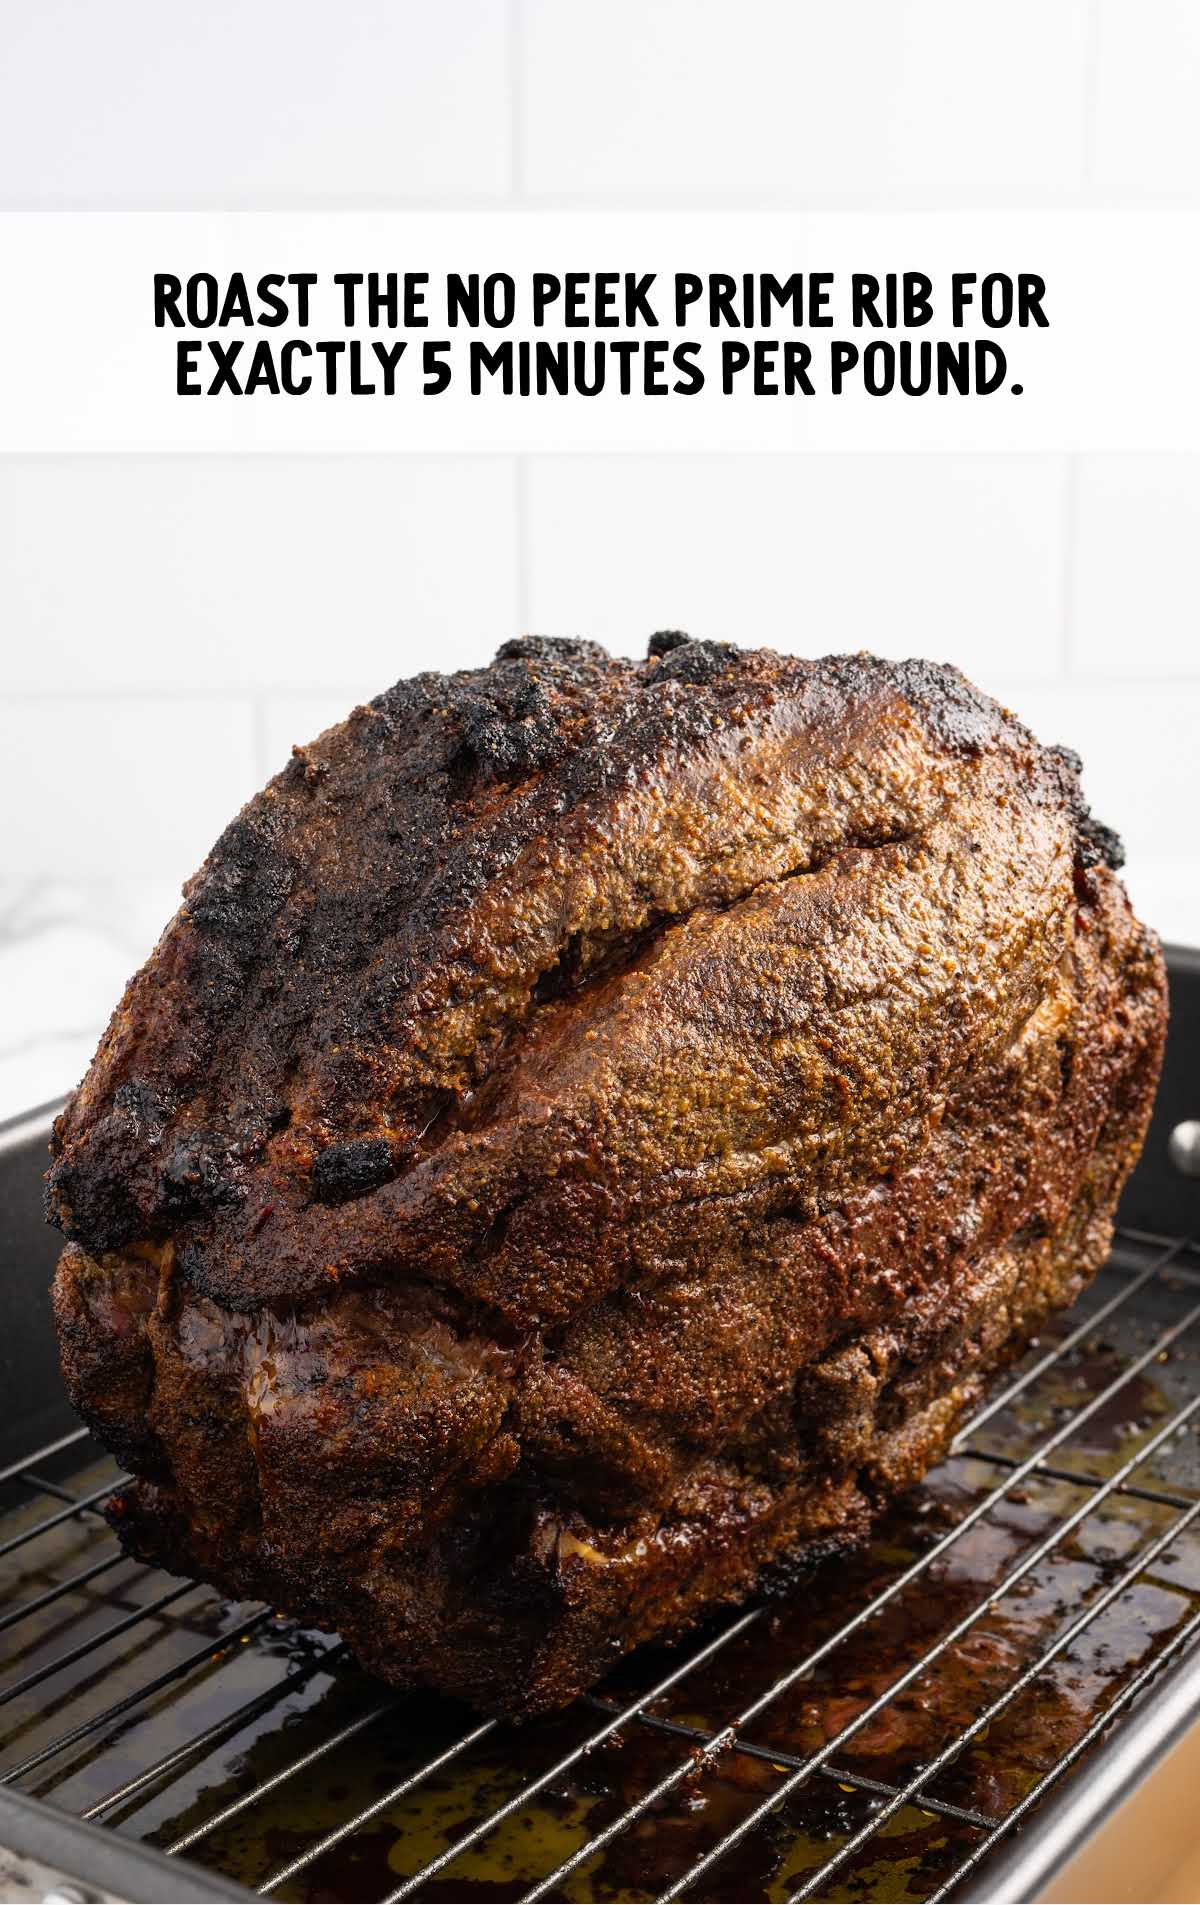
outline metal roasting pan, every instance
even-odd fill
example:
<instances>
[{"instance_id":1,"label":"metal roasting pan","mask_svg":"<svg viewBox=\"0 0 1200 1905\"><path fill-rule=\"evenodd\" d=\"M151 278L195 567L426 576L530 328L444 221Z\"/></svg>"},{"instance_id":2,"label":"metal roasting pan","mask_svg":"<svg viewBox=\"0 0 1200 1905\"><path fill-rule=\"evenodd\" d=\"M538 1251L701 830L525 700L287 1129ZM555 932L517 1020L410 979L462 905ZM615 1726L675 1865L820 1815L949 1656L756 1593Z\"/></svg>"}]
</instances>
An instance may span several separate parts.
<instances>
[{"instance_id":1,"label":"metal roasting pan","mask_svg":"<svg viewBox=\"0 0 1200 1905\"><path fill-rule=\"evenodd\" d=\"M59 1880L87 1899L776 1899L1001 1900L1080 1897L1069 1876L1189 1751L1200 1748L1200 1392L1200 1175L1200 1075L1200 952L1170 948L1172 1015L1164 1079L1144 1157L1124 1197L1112 1261L1076 1306L1002 1376L944 1464L888 1516L866 1556L828 1565L787 1599L725 1613L674 1650L644 1649L565 1715L513 1729L428 1697L399 1698L361 1675L336 1641L120 1558L98 1508L118 1470L75 1421L61 1391L46 1293L59 1241L41 1220L41 1184L52 1105L0 1128L0 1848L0 1898L48 1898Z\"/></svg>"}]
</instances>

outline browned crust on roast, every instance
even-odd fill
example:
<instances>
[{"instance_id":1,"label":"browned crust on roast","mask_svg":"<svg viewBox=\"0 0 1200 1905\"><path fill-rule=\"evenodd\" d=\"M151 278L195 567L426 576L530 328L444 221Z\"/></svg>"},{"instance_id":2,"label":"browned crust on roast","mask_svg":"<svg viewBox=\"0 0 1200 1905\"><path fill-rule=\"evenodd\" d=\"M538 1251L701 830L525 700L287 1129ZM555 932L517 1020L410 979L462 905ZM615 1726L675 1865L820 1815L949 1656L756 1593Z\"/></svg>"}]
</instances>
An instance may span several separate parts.
<instances>
[{"instance_id":1,"label":"browned crust on roast","mask_svg":"<svg viewBox=\"0 0 1200 1905\"><path fill-rule=\"evenodd\" d=\"M583 644L516 646L488 671L402 684L298 756L227 831L123 1004L58 1132L49 1207L69 1236L55 1292L65 1372L78 1407L144 1479L116 1507L129 1545L339 1629L384 1678L436 1684L496 1710L535 1711L568 1699L620 1651L860 1535L877 1501L924 1471L991 1369L1077 1291L1105 1255L1117 1193L1141 1143L1161 1056L1165 991L1160 955L1105 864L1114 845L1082 807L1074 758L1046 748L952 671L855 657L805 662L687 642L635 666Z\"/></svg>"}]
</instances>

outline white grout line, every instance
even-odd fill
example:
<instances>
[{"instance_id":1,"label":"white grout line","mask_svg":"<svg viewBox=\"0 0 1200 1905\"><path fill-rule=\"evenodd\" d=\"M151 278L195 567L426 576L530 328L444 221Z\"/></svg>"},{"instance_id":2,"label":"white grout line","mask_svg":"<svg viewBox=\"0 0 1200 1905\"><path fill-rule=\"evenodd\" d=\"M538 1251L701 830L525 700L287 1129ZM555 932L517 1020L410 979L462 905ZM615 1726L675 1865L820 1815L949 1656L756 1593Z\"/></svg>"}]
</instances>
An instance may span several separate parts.
<instances>
[{"instance_id":1,"label":"white grout line","mask_svg":"<svg viewBox=\"0 0 1200 1905\"><path fill-rule=\"evenodd\" d=\"M517 203L522 199L524 190L524 163L523 140L525 108L524 92L522 0L509 0L508 37L509 145L509 199Z\"/></svg>"},{"instance_id":2,"label":"white grout line","mask_svg":"<svg viewBox=\"0 0 1200 1905\"><path fill-rule=\"evenodd\" d=\"M1082 184L1085 197L1090 196L1094 188L1098 106L1100 49L1102 28L1101 19L1101 0L1089 0L1087 18L1085 22Z\"/></svg>"},{"instance_id":3,"label":"white grout line","mask_svg":"<svg viewBox=\"0 0 1200 1905\"><path fill-rule=\"evenodd\" d=\"M531 633L531 589L532 555L529 486L530 457L525 453L514 458L515 510L515 532L516 544L514 557L517 628L513 633L526 634Z\"/></svg>"},{"instance_id":4,"label":"white grout line","mask_svg":"<svg viewBox=\"0 0 1200 1905\"><path fill-rule=\"evenodd\" d=\"M1079 499L1081 475L1081 457L1076 451L1067 457L1064 475L1061 518L1059 667L1060 675L1069 679L1074 673L1078 647L1076 627L1079 523Z\"/></svg>"},{"instance_id":5,"label":"white grout line","mask_svg":"<svg viewBox=\"0 0 1200 1905\"><path fill-rule=\"evenodd\" d=\"M261 786L265 784L271 772L268 761L266 714L264 695L260 690L251 697L252 749L254 756L256 785Z\"/></svg>"}]
</instances>

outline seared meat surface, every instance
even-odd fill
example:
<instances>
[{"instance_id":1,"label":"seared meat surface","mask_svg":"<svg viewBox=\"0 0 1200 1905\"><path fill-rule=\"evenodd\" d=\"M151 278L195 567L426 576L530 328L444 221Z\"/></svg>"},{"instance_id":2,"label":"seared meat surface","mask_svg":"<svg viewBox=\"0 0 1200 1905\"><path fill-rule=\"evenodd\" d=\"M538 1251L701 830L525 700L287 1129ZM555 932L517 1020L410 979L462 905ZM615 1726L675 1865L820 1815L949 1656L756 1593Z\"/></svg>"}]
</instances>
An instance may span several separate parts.
<instances>
[{"instance_id":1,"label":"seared meat surface","mask_svg":"<svg viewBox=\"0 0 1200 1905\"><path fill-rule=\"evenodd\" d=\"M804 661L662 636L639 665L582 642L514 641L483 670L403 681L308 747L230 824L117 1011L89 1073L57 1124L48 1210L67 1237L54 1291L65 1375L77 1407L137 1477L110 1511L130 1549L339 1630L384 1679L442 1687L493 1711L533 1712L566 1702L625 1650L860 1537L877 1505L933 1462L989 1372L1078 1291L1106 1254L1117 1195L1142 1140L1161 1058L1166 994L1160 953L1115 879L1116 843L1082 805L1075 757L1046 747L951 669L858 656Z\"/></svg>"}]
</instances>

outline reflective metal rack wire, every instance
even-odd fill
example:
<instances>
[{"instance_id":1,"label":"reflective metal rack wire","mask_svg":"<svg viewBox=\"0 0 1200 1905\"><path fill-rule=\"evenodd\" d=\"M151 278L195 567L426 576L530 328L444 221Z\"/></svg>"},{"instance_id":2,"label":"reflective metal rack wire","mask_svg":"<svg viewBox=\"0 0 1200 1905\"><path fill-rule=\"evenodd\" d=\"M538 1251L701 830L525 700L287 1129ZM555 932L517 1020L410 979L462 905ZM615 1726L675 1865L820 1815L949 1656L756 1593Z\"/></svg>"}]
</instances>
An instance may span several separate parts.
<instances>
[{"instance_id":1,"label":"reflective metal rack wire","mask_svg":"<svg viewBox=\"0 0 1200 1905\"><path fill-rule=\"evenodd\" d=\"M565 1715L515 1729L434 1700L394 1697L361 1675L333 1637L302 1633L263 1608L230 1607L201 1585L170 1580L121 1557L98 1510L116 1475L81 1431L57 1437L0 1472L12 1508L0 1524L0 1646L12 1649L0 1676L0 1783L131 1841L161 1846L183 1874L198 1863L221 1875L226 1895L297 1899L944 1898L973 1896L1007 1840L1040 1812L1104 1737L1131 1720L1154 1682L1192 1656L1200 1631L1200 1246L1187 1239L1123 1230L1108 1266L1054 1335L1033 1348L958 1437L945 1464L886 1521L868 1555L824 1570L801 1592L727 1615L682 1649L641 1652Z\"/></svg>"}]
</instances>

